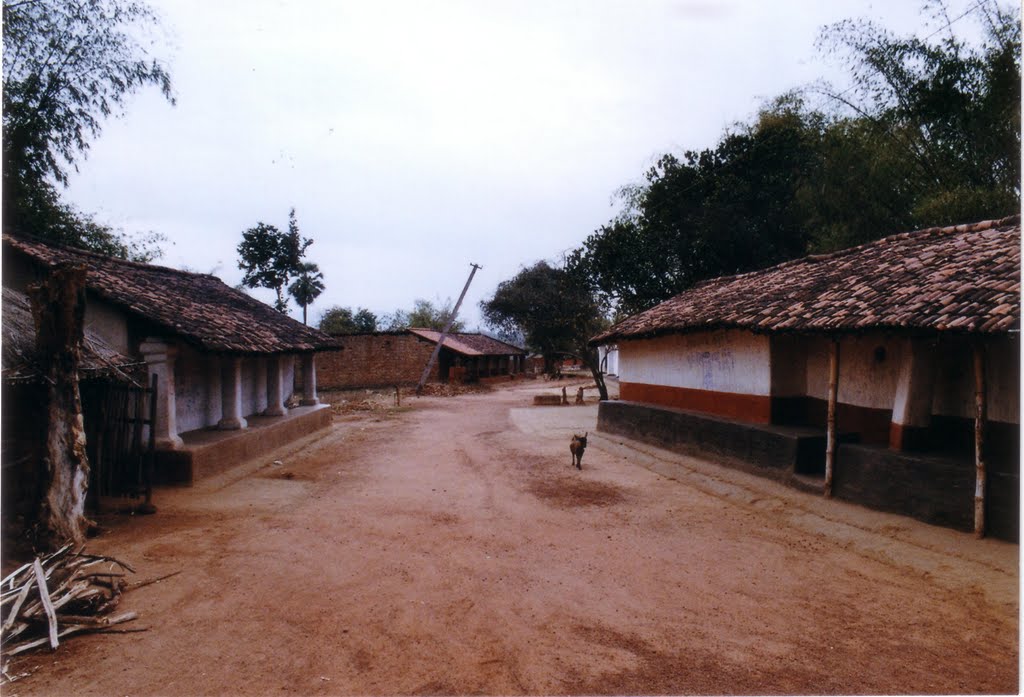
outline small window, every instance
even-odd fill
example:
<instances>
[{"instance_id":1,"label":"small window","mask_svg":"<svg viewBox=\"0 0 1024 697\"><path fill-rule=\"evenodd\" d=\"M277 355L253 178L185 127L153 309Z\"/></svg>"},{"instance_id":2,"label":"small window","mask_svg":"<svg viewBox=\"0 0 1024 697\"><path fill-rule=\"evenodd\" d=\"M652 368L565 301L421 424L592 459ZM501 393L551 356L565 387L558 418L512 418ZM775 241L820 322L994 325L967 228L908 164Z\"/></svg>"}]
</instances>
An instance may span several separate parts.
<instances>
[{"instance_id":1,"label":"small window","mask_svg":"<svg viewBox=\"0 0 1024 697\"><path fill-rule=\"evenodd\" d=\"M874 350L874 363L882 363L886 360L887 354L886 348L883 346L877 346Z\"/></svg>"}]
</instances>

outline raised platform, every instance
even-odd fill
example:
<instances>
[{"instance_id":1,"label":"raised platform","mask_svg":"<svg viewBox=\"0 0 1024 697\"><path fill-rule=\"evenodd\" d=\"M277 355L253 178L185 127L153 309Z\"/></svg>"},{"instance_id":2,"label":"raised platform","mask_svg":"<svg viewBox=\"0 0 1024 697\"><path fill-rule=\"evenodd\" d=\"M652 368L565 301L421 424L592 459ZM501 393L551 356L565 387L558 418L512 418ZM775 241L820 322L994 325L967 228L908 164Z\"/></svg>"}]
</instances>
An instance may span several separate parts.
<instances>
[{"instance_id":1,"label":"raised platform","mask_svg":"<svg viewBox=\"0 0 1024 697\"><path fill-rule=\"evenodd\" d=\"M974 517L975 470L973 462L961 457L951 457L938 454L895 451L875 446L844 444L839 447L832 491L836 497L880 510L909 516L924 522L969 532L973 530ZM989 462L987 476L986 531L988 535L1013 542L1019 541L1020 490L1019 485L1019 463L1011 464L994 459Z\"/></svg>"},{"instance_id":2,"label":"raised platform","mask_svg":"<svg viewBox=\"0 0 1024 697\"><path fill-rule=\"evenodd\" d=\"M249 426L245 429L228 431L212 429L201 429L180 434L185 446L178 450L161 450L156 452L155 483L189 485L200 479L219 473L328 426L331 422L332 413L328 405L292 408L287 415L275 417L259 416L246 417Z\"/></svg>"},{"instance_id":3,"label":"raised platform","mask_svg":"<svg viewBox=\"0 0 1024 697\"><path fill-rule=\"evenodd\" d=\"M612 400L599 403L598 430L618 434L687 455L711 454L738 468L785 482L803 489L818 479L815 475L823 474L826 439L824 430L809 427L752 424L695 412L628 401ZM839 434L840 442L856 441L856 434Z\"/></svg>"},{"instance_id":4,"label":"raised platform","mask_svg":"<svg viewBox=\"0 0 1024 697\"><path fill-rule=\"evenodd\" d=\"M822 429L745 423L700 413L627 401L606 401L599 404L598 431L620 435L687 455L710 455L732 467L771 478L802 490L821 493L824 482L825 434ZM871 508L909 516L928 523L966 531L973 530L974 465L968 458L941 454L895 451L885 447L859 444L853 435L840 433L833 479L833 493L836 497ZM1019 463L992 458L988 471L986 527L989 536L1016 542L1019 538Z\"/></svg>"}]
</instances>

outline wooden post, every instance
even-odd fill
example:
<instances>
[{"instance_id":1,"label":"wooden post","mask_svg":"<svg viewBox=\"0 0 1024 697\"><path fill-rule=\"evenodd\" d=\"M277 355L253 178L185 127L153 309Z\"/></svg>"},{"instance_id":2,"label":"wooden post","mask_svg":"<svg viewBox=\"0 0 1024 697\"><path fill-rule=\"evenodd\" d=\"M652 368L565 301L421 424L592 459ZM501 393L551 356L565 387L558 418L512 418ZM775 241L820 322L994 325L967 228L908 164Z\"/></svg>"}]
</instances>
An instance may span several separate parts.
<instances>
[{"instance_id":1,"label":"wooden post","mask_svg":"<svg viewBox=\"0 0 1024 697\"><path fill-rule=\"evenodd\" d=\"M834 338L830 341L829 360L829 377L827 411L827 434L825 468L824 497L832 498L833 479L836 445L836 408L838 392L839 358L839 347L838 340Z\"/></svg>"},{"instance_id":2,"label":"wooden post","mask_svg":"<svg viewBox=\"0 0 1024 697\"><path fill-rule=\"evenodd\" d=\"M141 392L143 396L148 395L148 412L145 422L149 427L148 443L145 458L145 497L144 502L138 509L139 514L155 514L157 509L152 502L153 484L155 465L155 429L157 402L158 379L156 375L152 375L150 390Z\"/></svg>"},{"instance_id":3,"label":"wooden post","mask_svg":"<svg viewBox=\"0 0 1024 697\"><path fill-rule=\"evenodd\" d=\"M987 396L984 363L984 348L979 338L973 346L973 355L975 387L975 455L976 484L974 502L974 528L975 536L979 538L984 537L985 533L986 466L984 459L984 447L985 427L987 416Z\"/></svg>"},{"instance_id":4,"label":"wooden post","mask_svg":"<svg viewBox=\"0 0 1024 697\"><path fill-rule=\"evenodd\" d=\"M416 394L420 395L432 368L438 357L444 341L456 318L460 307L477 270L483 268L475 263L471 263L472 270L453 310L450 318L446 325L443 329L433 352L416 387Z\"/></svg>"}]
</instances>

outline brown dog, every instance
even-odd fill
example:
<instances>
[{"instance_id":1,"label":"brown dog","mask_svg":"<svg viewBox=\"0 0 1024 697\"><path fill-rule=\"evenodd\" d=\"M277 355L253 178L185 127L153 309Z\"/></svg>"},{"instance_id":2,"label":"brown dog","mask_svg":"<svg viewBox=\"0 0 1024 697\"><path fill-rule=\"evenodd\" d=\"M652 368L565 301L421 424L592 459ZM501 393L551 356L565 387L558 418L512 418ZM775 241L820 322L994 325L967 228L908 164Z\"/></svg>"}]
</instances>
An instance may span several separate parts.
<instances>
[{"instance_id":1,"label":"brown dog","mask_svg":"<svg viewBox=\"0 0 1024 697\"><path fill-rule=\"evenodd\" d=\"M582 470L581 462L587 443L588 431L582 437L575 434L570 444L570 450L572 458L571 466L574 466L578 469Z\"/></svg>"}]
</instances>

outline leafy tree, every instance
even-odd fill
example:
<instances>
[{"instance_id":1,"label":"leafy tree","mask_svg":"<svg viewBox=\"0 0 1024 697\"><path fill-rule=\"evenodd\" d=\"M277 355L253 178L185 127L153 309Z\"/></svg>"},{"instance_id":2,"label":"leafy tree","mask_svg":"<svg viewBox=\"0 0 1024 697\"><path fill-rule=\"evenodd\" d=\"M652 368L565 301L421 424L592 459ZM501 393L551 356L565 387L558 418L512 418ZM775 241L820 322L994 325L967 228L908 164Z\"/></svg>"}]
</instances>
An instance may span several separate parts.
<instances>
[{"instance_id":1,"label":"leafy tree","mask_svg":"<svg viewBox=\"0 0 1024 697\"><path fill-rule=\"evenodd\" d=\"M291 279L301 274L305 250L313 243L311 239L300 237L294 209L289 212L289 232L283 232L276 227L262 222L243 232L242 241L237 248L240 259L238 266L244 272L242 283L248 288L262 287L274 290L276 294L275 309L286 313L288 305L285 290Z\"/></svg>"},{"instance_id":2,"label":"leafy tree","mask_svg":"<svg viewBox=\"0 0 1024 697\"><path fill-rule=\"evenodd\" d=\"M377 319L376 315L366 308L361 308L354 314L353 322L356 328L359 333L369 333L377 331Z\"/></svg>"},{"instance_id":3,"label":"leafy tree","mask_svg":"<svg viewBox=\"0 0 1024 697\"><path fill-rule=\"evenodd\" d=\"M588 346L588 340L608 326L601 304L584 280L565 269L553 267L543 260L533 266L522 270L514 277L500 284L492 298L479 303L485 320L493 329L506 335L521 333L530 349L542 354L549 369L556 357L569 356L577 358L589 368L599 389L601 400L608 400L608 392L600 369L597 349Z\"/></svg>"},{"instance_id":4,"label":"leafy tree","mask_svg":"<svg viewBox=\"0 0 1024 697\"><path fill-rule=\"evenodd\" d=\"M870 168L877 169L902 196L893 213L906 228L975 220L1020 209L1021 93L1021 29L1019 8L1001 7L996 0L979 0L960 16L952 18L944 0L930 0L924 4L940 27L926 38L900 37L869 21L845 20L824 29L819 39L819 48L843 56L850 70L852 85L844 92L824 83L816 90L825 95L839 116L856 119L856 128L844 128L844 134L854 134L856 147ZM984 37L980 45L972 46L956 35L954 24L967 17L980 23ZM863 241L863 232L851 230L843 242Z\"/></svg>"},{"instance_id":5,"label":"leafy tree","mask_svg":"<svg viewBox=\"0 0 1024 697\"><path fill-rule=\"evenodd\" d=\"M323 283L323 275L320 271L317 264L309 262L304 262L300 264L298 276L289 287L289 293L303 309L303 324L307 324L307 307L321 294L325 287Z\"/></svg>"},{"instance_id":6,"label":"leafy tree","mask_svg":"<svg viewBox=\"0 0 1024 697\"><path fill-rule=\"evenodd\" d=\"M333 335L368 333L377 331L377 316L366 308L360 308L354 314L352 308L333 306L325 311L321 317L319 324L320 330Z\"/></svg>"},{"instance_id":7,"label":"leafy tree","mask_svg":"<svg viewBox=\"0 0 1024 697\"><path fill-rule=\"evenodd\" d=\"M454 314L452 302L449 297L443 304L436 305L431 301L423 299L415 299L412 311L397 310L392 314L381 317L381 325L393 331L409 328L423 328L442 331ZM465 324L460 320L455 320L451 327L450 332L461 332L465 330Z\"/></svg>"},{"instance_id":8,"label":"leafy tree","mask_svg":"<svg viewBox=\"0 0 1024 697\"><path fill-rule=\"evenodd\" d=\"M643 310L708 278L754 270L814 251L828 251L876 239L900 231L1006 215L1020 208L1020 18L1017 9L1002 9L995 0L978 0L962 15L952 18L943 0L931 0L925 4L940 21L940 28L924 39L896 36L869 22L849 20L823 30L820 45L845 57L854 84L843 92L825 84L781 96L769 103L752 123L736 125L711 149L662 156L639 184L622 189L623 212L584 240L567 259L569 269L583 277L620 313L631 314ZM974 47L956 37L953 26L968 17L982 22L985 39ZM809 109L808 99L826 94L825 108Z\"/></svg>"},{"instance_id":9,"label":"leafy tree","mask_svg":"<svg viewBox=\"0 0 1024 697\"><path fill-rule=\"evenodd\" d=\"M62 201L58 187L68 182L67 168L87 153L91 140L100 135L105 118L122 115L126 98L144 86L157 86L170 103L174 103L168 71L159 60L149 56L147 34L159 25L156 15L145 3L129 0L3 0L3 224L48 239L125 257L132 256L134 243ZM160 239L151 235L140 244L145 249ZM152 258L152 250L140 254Z\"/></svg>"},{"instance_id":10,"label":"leafy tree","mask_svg":"<svg viewBox=\"0 0 1024 697\"><path fill-rule=\"evenodd\" d=\"M801 111L799 101L788 95L765 110L754 125L740 126L726 134L714 150L685 152L682 158L665 154L645 175L645 185L625 189L626 209L615 219L592 234L567 259L569 270L584 278L620 312L632 315L687 289L700 280L764 267L803 253L808 239L796 202L803 172L815 169L820 129L816 118Z\"/></svg>"}]
</instances>

